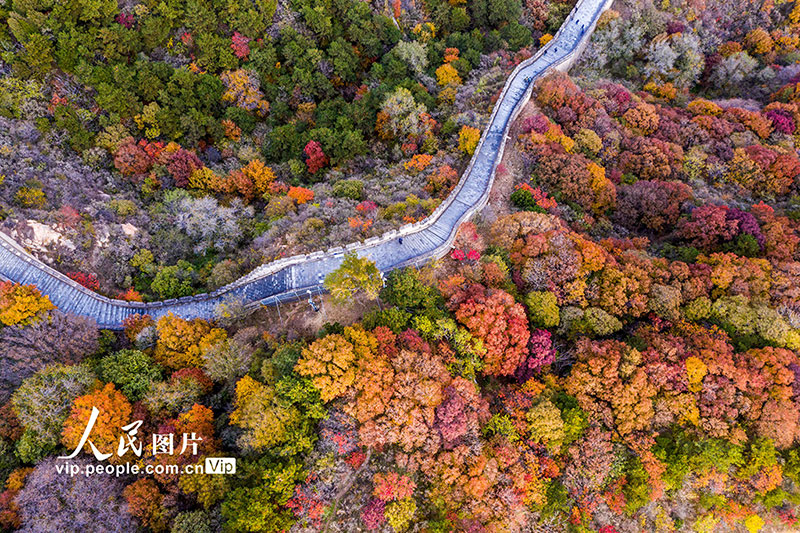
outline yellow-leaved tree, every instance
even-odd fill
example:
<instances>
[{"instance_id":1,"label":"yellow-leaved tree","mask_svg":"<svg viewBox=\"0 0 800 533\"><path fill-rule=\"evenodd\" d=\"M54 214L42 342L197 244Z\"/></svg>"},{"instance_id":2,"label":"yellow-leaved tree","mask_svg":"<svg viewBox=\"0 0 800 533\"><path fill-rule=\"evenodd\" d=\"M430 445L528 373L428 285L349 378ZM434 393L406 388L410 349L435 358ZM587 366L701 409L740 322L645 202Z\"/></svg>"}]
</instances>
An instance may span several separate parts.
<instances>
[{"instance_id":1,"label":"yellow-leaved tree","mask_svg":"<svg viewBox=\"0 0 800 533\"><path fill-rule=\"evenodd\" d=\"M189 367L202 367L204 363L202 353L209 348L227 337L225 330L213 327L210 323L202 319L186 320L170 314L160 318L157 323L158 340L154 353L155 360L166 367L173 370Z\"/></svg>"},{"instance_id":2,"label":"yellow-leaved tree","mask_svg":"<svg viewBox=\"0 0 800 533\"><path fill-rule=\"evenodd\" d=\"M22 285L10 282L0 282L0 323L6 326L21 324L26 325L33 323L45 313L50 310L55 308L47 296L42 296L39 290L31 285Z\"/></svg>"},{"instance_id":3,"label":"yellow-leaved tree","mask_svg":"<svg viewBox=\"0 0 800 533\"><path fill-rule=\"evenodd\" d=\"M336 303L344 303L350 301L355 294L361 292L371 299L376 299L384 283L374 262L366 258L360 258L354 253L345 254L344 260L339 268L327 275L324 281L324 285Z\"/></svg>"},{"instance_id":4,"label":"yellow-leaved tree","mask_svg":"<svg viewBox=\"0 0 800 533\"><path fill-rule=\"evenodd\" d=\"M463 126L459 132L459 149L467 155L471 156L474 152L480 139L480 131L476 128L468 126Z\"/></svg>"},{"instance_id":5,"label":"yellow-leaved tree","mask_svg":"<svg viewBox=\"0 0 800 533\"><path fill-rule=\"evenodd\" d=\"M303 376L312 377L312 383L320 392L321 398L325 403L344 393L354 382L356 353L354 345L342 335L332 334L317 340L302 351L302 356L294 369Z\"/></svg>"},{"instance_id":6,"label":"yellow-leaved tree","mask_svg":"<svg viewBox=\"0 0 800 533\"><path fill-rule=\"evenodd\" d=\"M279 449L292 450L304 449L305 435L305 419L297 407L289 404L283 399L279 398L275 387L258 381L246 375L236 383L234 409L230 417L230 422L245 430L239 438L239 444L245 449L257 451L268 449L281 450Z\"/></svg>"}]
</instances>

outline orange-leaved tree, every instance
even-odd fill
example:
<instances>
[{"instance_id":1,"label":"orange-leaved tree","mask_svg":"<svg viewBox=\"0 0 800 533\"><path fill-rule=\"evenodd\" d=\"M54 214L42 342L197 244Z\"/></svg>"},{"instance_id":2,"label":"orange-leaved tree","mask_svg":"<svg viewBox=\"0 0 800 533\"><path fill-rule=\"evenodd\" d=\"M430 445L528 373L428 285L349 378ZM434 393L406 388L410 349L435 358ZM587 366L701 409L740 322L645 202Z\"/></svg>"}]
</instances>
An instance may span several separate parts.
<instances>
[{"instance_id":1,"label":"orange-leaved tree","mask_svg":"<svg viewBox=\"0 0 800 533\"><path fill-rule=\"evenodd\" d=\"M208 453L214 451L217 447L218 443L214 436L215 432L214 427L214 414L212 410L200 404L194 404L190 410L184 413L180 414L173 424L175 428L175 433L183 438L183 434L191 436L194 434L198 439L203 439L198 442L198 454Z\"/></svg>"},{"instance_id":2,"label":"orange-leaved tree","mask_svg":"<svg viewBox=\"0 0 800 533\"><path fill-rule=\"evenodd\" d=\"M141 524L155 532L167 531L168 520L162 503L164 498L164 494L160 490L155 480L148 478L142 478L124 488L123 495L128 503L128 512L140 520Z\"/></svg>"},{"instance_id":3,"label":"orange-leaved tree","mask_svg":"<svg viewBox=\"0 0 800 533\"><path fill-rule=\"evenodd\" d=\"M122 393L117 390L112 383L107 383L104 387L77 398L73 403L70 415L64 424L62 435L62 443L71 451L77 447L89 423L93 408L97 408L99 413L87 441L84 445L84 451L92 454L91 442L101 454L112 454L110 460L120 459L116 454L118 450L119 439L123 432L121 428L133 422L131 418L132 406Z\"/></svg>"},{"instance_id":4,"label":"orange-leaved tree","mask_svg":"<svg viewBox=\"0 0 800 533\"><path fill-rule=\"evenodd\" d=\"M170 313L158 320L157 325L158 339L154 353L155 360L170 369L179 369L189 367L201 367L203 363L202 352L226 338L227 334L223 329L214 327L207 321L201 319L185 320Z\"/></svg>"},{"instance_id":5,"label":"orange-leaved tree","mask_svg":"<svg viewBox=\"0 0 800 533\"><path fill-rule=\"evenodd\" d=\"M584 339L578 342L577 361L566 381L566 391L576 397L581 408L589 413L609 427L615 427L620 435L624 436L634 431L649 430L654 416L654 398L657 392L641 363L641 355L638 350L618 341L591 341Z\"/></svg>"}]
</instances>

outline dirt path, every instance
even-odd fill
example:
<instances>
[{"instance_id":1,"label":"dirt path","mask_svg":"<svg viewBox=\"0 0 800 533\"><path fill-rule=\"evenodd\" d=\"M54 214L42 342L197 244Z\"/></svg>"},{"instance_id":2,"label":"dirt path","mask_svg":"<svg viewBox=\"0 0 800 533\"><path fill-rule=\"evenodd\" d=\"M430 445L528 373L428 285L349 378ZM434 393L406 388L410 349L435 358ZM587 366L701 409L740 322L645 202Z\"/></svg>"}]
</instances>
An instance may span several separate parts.
<instances>
[{"instance_id":1,"label":"dirt path","mask_svg":"<svg viewBox=\"0 0 800 533\"><path fill-rule=\"evenodd\" d=\"M338 323L344 326L350 325L361 319L364 314L378 307L377 301L369 301L357 297L354 301L344 305L338 305L332 302L328 294L321 295L315 295L313 299L320 311L314 311L306 299L296 302L265 306L254 314L258 322L267 323L269 332L277 337L285 335L291 340L298 338L313 338L322 328L325 323Z\"/></svg>"},{"instance_id":2,"label":"dirt path","mask_svg":"<svg viewBox=\"0 0 800 533\"><path fill-rule=\"evenodd\" d=\"M517 138L522 132L522 125L525 119L539 113L538 107L532 101L528 101L525 105L517 118L511 126L507 143L500 165L505 168L504 172L497 172L489 197L489 203L486 209L491 208L491 218L503 217L511 212L510 196L514 189L514 184L521 181L520 175L523 171L523 163L517 145Z\"/></svg>"}]
</instances>

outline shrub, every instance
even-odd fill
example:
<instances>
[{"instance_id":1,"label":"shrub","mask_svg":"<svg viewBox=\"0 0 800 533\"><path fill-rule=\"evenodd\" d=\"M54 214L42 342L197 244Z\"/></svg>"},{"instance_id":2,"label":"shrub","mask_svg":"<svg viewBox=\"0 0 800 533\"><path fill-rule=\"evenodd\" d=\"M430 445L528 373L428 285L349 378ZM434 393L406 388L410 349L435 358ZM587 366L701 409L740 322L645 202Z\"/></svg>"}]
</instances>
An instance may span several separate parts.
<instances>
[{"instance_id":1,"label":"shrub","mask_svg":"<svg viewBox=\"0 0 800 533\"><path fill-rule=\"evenodd\" d=\"M290 187L287 196L295 201L299 205L304 204L308 202L313 201L315 195L313 191L309 189L301 187Z\"/></svg>"},{"instance_id":2,"label":"shrub","mask_svg":"<svg viewBox=\"0 0 800 533\"><path fill-rule=\"evenodd\" d=\"M345 180L340 180L333 185L333 193L334 197L347 198L358 201L362 200L363 196L363 191L364 185L362 181L353 179L347 179Z\"/></svg>"},{"instance_id":3,"label":"shrub","mask_svg":"<svg viewBox=\"0 0 800 533\"><path fill-rule=\"evenodd\" d=\"M15 203L21 207L28 208L41 209L45 208L47 204L47 200L44 192L40 188L22 187L16 191L14 198Z\"/></svg>"},{"instance_id":4,"label":"shrub","mask_svg":"<svg viewBox=\"0 0 800 533\"><path fill-rule=\"evenodd\" d=\"M76 272L68 272L67 275L70 279L91 290L95 291L99 290L99 281L96 275L92 273Z\"/></svg>"}]
</instances>

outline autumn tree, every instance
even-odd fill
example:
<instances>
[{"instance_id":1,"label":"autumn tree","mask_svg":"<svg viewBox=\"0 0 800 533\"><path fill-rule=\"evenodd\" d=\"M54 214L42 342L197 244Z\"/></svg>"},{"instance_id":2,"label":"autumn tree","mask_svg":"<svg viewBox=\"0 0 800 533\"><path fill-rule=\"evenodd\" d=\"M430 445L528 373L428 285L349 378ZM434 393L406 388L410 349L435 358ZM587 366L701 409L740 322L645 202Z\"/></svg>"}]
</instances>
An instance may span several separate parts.
<instances>
[{"instance_id":1,"label":"autumn tree","mask_svg":"<svg viewBox=\"0 0 800 533\"><path fill-rule=\"evenodd\" d=\"M125 176L140 176L148 171L151 167L153 163L152 159L142 147L138 145L131 136L119 144L114 154L113 159L115 168Z\"/></svg>"},{"instance_id":2,"label":"autumn tree","mask_svg":"<svg viewBox=\"0 0 800 533\"><path fill-rule=\"evenodd\" d=\"M5 490L0 493L0 527L10 530L20 528L21 522L19 515L19 507L16 501L16 496L23 487L26 477L34 470L30 468L19 468L10 473L5 482Z\"/></svg>"},{"instance_id":3,"label":"autumn tree","mask_svg":"<svg viewBox=\"0 0 800 533\"><path fill-rule=\"evenodd\" d=\"M32 459L41 452L51 449L59 442L63 426L70 412L70 407L76 398L86 393L94 386L95 377L85 365L74 366L52 365L46 367L24 381L12 396L12 404L16 415L28 435L23 435L26 459Z\"/></svg>"},{"instance_id":4,"label":"autumn tree","mask_svg":"<svg viewBox=\"0 0 800 533\"><path fill-rule=\"evenodd\" d=\"M287 196L295 201L299 205L301 205L313 201L315 196L313 191L309 189L302 187L290 187L287 193Z\"/></svg>"},{"instance_id":5,"label":"autumn tree","mask_svg":"<svg viewBox=\"0 0 800 533\"><path fill-rule=\"evenodd\" d=\"M313 175L318 171L323 168L329 163L329 159L327 155L325 155L319 142L312 140L310 140L306 145L303 151L305 162L309 173Z\"/></svg>"},{"instance_id":6,"label":"autumn tree","mask_svg":"<svg viewBox=\"0 0 800 533\"><path fill-rule=\"evenodd\" d=\"M769 52L773 49L774 43L772 38L768 32L762 28L759 27L752 30L745 36L744 43L751 52L755 54L765 54Z\"/></svg>"},{"instance_id":7,"label":"autumn tree","mask_svg":"<svg viewBox=\"0 0 800 533\"><path fill-rule=\"evenodd\" d=\"M525 298L525 303L528 309L528 316L532 324L541 327L551 327L558 326L560 319L558 303L556 296L553 292L547 291L531 291Z\"/></svg>"},{"instance_id":8,"label":"autumn tree","mask_svg":"<svg viewBox=\"0 0 800 533\"><path fill-rule=\"evenodd\" d=\"M232 383L245 374L250 368L253 357L253 347L233 339L222 339L201 352L205 371L212 380Z\"/></svg>"},{"instance_id":9,"label":"autumn tree","mask_svg":"<svg viewBox=\"0 0 800 533\"><path fill-rule=\"evenodd\" d=\"M32 285L22 285L3 280L0 284L0 321L4 326L21 325L27 325L39 319L48 311L55 308L47 296L42 296L39 290Z\"/></svg>"},{"instance_id":10,"label":"autumn tree","mask_svg":"<svg viewBox=\"0 0 800 533\"><path fill-rule=\"evenodd\" d=\"M380 296L382 300L389 304L414 313L425 314L437 314L437 303L442 304L441 295L437 289L425 282L419 270L412 268L391 270L386 277L386 285L381 291Z\"/></svg>"},{"instance_id":11,"label":"autumn tree","mask_svg":"<svg viewBox=\"0 0 800 533\"><path fill-rule=\"evenodd\" d=\"M566 382L566 391L577 398L582 409L591 413L608 427L614 427L620 434L625 435L633 431L648 429L654 415L653 398L657 390L650 382L647 374L641 366L641 355L638 350L617 341L597 341L581 340L578 345L577 360Z\"/></svg>"},{"instance_id":12,"label":"autumn tree","mask_svg":"<svg viewBox=\"0 0 800 533\"><path fill-rule=\"evenodd\" d=\"M300 375L311 377L315 386L320 392L322 400L326 402L344 393L353 382L355 375L354 363L356 356L353 345L343 336L336 334L332 334L315 341L307 348L303 349L302 356L295 368Z\"/></svg>"},{"instance_id":13,"label":"autumn tree","mask_svg":"<svg viewBox=\"0 0 800 533\"><path fill-rule=\"evenodd\" d=\"M561 149L544 148L538 151L540 155L539 162L536 168L536 174L551 191L558 190L564 199L578 203L587 209L591 209L595 199L593 194L587 194L587 191L592 191L592 185L595 180L589 166L590 161L583 156L563 153Z\"/></svg>"},{"instance_id":14,"label":"autumn tree","mask_svg":"<svg viewBox=\"0 0 800 533\"><path fill-rule=\"evenodd\" d=\"M444 165L428 175L428 183L426 186L426 190L430 193L439 197L448 193L457 183L459 178L457 173L450 165Z\"/></svg>"},{"instance_id":15,"label":"autumn tree","mask_svg":"<svg viewBox=\"0 0 800 533\"><path fill-rule=\"evenodd\" d=\"M377 116L376 130L382 139L390 140L395 139L401 142L406 142L419 139L429 128L427 107L423 104L417 103L410 90L399 86L396 90L387 96Z\"/></svg>"},{"instance_id":16,"label":"autumn tree","mask_svg":"<svg viewBox=\"0 0 800 533\"><path fill-rule=\"evenodd\" d=\"M123 485L121 480L113 476L65 476L56 472L57 459L49 458L41 462L28 477L24 487L16 497L22 526L21 531L63 531L78 530L90 533L100 533L110 531L131 531L137 527L126 509L125 500L122 495ZM77 456L72 462L83 469L94 463L94 459L84 459Z\"/></svg>"},{"instance_id":17,"label":"autumn tree","mask_svg":"<svg viewBox=\"0 0 800 533\"><path fill-rule=\"evenodd\" d=\"M430 454L441 446L448 448L457 446L465 439L478 433L481 421L489 419L487 404L481 397L475 384L460 377L454 379L447 370L441 357L431 351L431 346L412 330L408 330L397 337L388 328L380 327L371 332L353 331L351 337L360 355L357 361L353 386L356 396L355 402L346 410L360 422L359 435L364 444L377 448L397 443L407 454L417 450L427 450Z\"/></svg>"},{"instance_id":18,"label":"autumn tree","mask_svg":"<svg viewBox=\"0 0 800 533\"><path fill-rule=\"evenodd\" d=\"M622 223L631 228L643 227L658 233L673 229L681 213L681 207L690 197L690 188L685 184L678 182L640 180L631 185L618 187L618 200L616 216Z\"/></svg>"},{"instance_id":19,"label":"autumn tree","mask_svg":"<svg viewBox=\"0 0 800 533\"><path fill-rule=\"evenodd\" d=\"M192 366L199 367L203 365L202 352L226 337L225 331L219 328L215 328L208 322L201 319L185 320L169 313L159 319L157 323L158 341L155 348L154 357L158 363L170 369L178 369Z\"/></svg>"},{"instance_id":20,"label":"autumn tree","mask_svg":"<svg viewBox=\"0 0 800 533\"><path fill-rule=\"evenodd\" d=\"M196 435L201 440L198 445L198 455L207 455L213 452L218 448L219 442L215 437L214 418L214 414L212 410L205 406L196 403L187 411L179 414L177 418L170 424L175 428L176 434Z\"/></svg>"},{"instance_id":21,"label":"autumn tree","mask_svg":"<svg viewBox=\"0 0 800 533\"><path fill-rule=\"evenodd\" d=\"M632 137L624 142L622 146L623 150L619 158L621 171L628 172L642 179L651 180L669 180L679 168L679 164L683 158L683 149L676 144L668 142L655 138Z\"/></svg>"},{"instance_id":22,"label":"autumn tree","mask_svg":"<svg viewBox=\"0 0 800 533\"><path fill-rule=\"evenodd\" d=\"M262 531L268 533L277 533L288 530L296 520L287 504L295 492L295 485L306 477L306 473L301 464L293 460L282 462L275 461L268 457L264 457L256 461L249 461L241 466L245 473L241 477L241 485L228 492L221 506L221 511L228 527L242 531Z\"/></svg>"},{"instance_id":23,"label":"autumn tree","mask_svg":"<svg viewBox=\"0 0 800 533\"><path fill-rule=\"evenodd\" d=\"M435 75L436 73L437 82L440 86L445 87L449 85L461 85L462 81L456 69L449 63L445 63L436 69Z\"/></svg>"},{"instance_id":24,"label":"autumn tree","mask_svg":"<svg viewBox=\"0 0 800 533\"><path fill-rule=\"evenodd\" d=\"M556 351L553 346L551 338L551 333L546 330L541 329L532 331L528 345L528 354L526 358L520 365L515 372L515 376L520 382L524 382L538 373L545 367L553 363L556 358Z\"/></svg>"},{"instance_id":25,"label":"autumn tree","mask_svg":"<svg viewBox=\"0 0 800 533\"><path fill-rule=\"evenodd\" d=\"M557 455L566 437L566 433L564 427L564 422L561 416L561 411L548 398L540 398L526 414L528 425L527 430L531 440L535 442L543 444L553 455Z\"/></svg>"},{"instance_id":26,"label":"autumn tree","mask_svg":"<svg viewBox=\"0 0 800 533\"><path fill-rule=\"evenodd\" d=\"M476 128L468 126L462 126L459 132L459 149L468 156L472 156L477 146L480 139L480 131Z\"/></svg>"},{"instance_id":27,"label":"autumn tree","mask_svg":"<svg viewBox=\"0 0 800 533\"><path fill-rule=\"evenodd\" d=\"M128 507L128 512L139 520L142 525L156 532L166 531L168 520L163 504L164 495L161 492L156 482L150 478L143 478L135 481L131 484L125 487L123 494Z\"/></svg>"},{"instance_id":28,"label":"autumn tree","mask_svg":"<svg viewBox=\"0 0 800 533\"><path fill-rule=\"evenodd\" d=\"M116 455L119 438L122 432L121 428L132 422L131 417L132 408L127 399L110 383L92 393L77 397L72 405L70 414L64 424L61 441L68 450L75 450L89 422L93 408L99 409L99 413L89 439L84 446L84 451L90 455L93 451L90 444L93 444L100 453L111 454L111 460L120 458Z\"/></svg>"},{"instance_id":29,"label":"autumn tree","mask_svg":"<svg viewBox=\"0 0 800 533\"><path fill-rule=\"evenodd\" d=\"M270 188L274 183L276 178L272 169L259 159L254 159L242 168L231 171L226 178L218 183L218 188L223 192L237 192L243 196L247 202L251 201L257 197L261 197L270 192ZM212 181L212 185L218 182Z\"/></svg>"},{"instance_id":30,"label":"autumn tree","mask_svg":"<svg viewBox=\"0 0 800 533\"><path fill-rule=\"evenodd\" d=\"M758 436L772 441L777 449L785 449L797 442L800 426L800 414L794 388L797 379L795 373L799 360L796 353L782 348L765 347L760 349L751 349L740 356L738 365L742 372L749 375L746 394L753 407L752 411L747 411L746 416L752 422Z\"/></svg>"},{"instance_id":31,"label":"autumn tree","mask_svg":"<svg viewBox=\"0 0 800 533\"><path fill-rule=\"evenodd\" d=\"M182 474L179 479L178 484L180 488L184 493L192 495L196 498L198 503L202 505L205 509L209 509L224 499L231 489L231 484L227 476L221 476L207 472L199 473L196 471L191 474ZM204 463L206 457L200 456L195 464L199 464ZM175 528L175 523L179 520L173 521L173 531Z\"/></svg>"},{"instance_id":32,"label":"autumn tree","mask_svg":"<svg viewBox=\"0 0 800 533\"><path fill-rule=\"evenodd\" d=\"M338 268L326 276L324 281L325 289L330 292L335 302L342 303L349 301L355 294L362 292L370 299L376 299L383 284L380 273L374 262L365 257L359 257L354 253L347 253Z\"/></svg>"},{"instance_id":33,"label":"autumn tree","mask_svg":"<svg viewBox=\"0 0 800 533\"><path fill-rule=\"evenodd\" d=\"M598 490L604 483L612 471L615 456L613 452L612 433L604 430L599 427L594 426L589 428L580 440L572 445L568 451L569 463L565 469L563 481L565 486L582 506L589 506L596 495Z\"/></svg>"},{"instance_id":34,"label":"autumn tree","mask_svg":"<svg viewBox=\"0 0 800 533\"><path fill-rule=\"evenodd\" d=\"M219 76L226 89L222 96L223 102L231 103L238 107L255 113L260 116L265 116L269 110L269 103L264 99L264 95L260 89L260 83L257 75L255 72L242 69L224 72Z\"/></svg>"},{"instance_id":35,"label":"autumn tree","mask_svg":"<svg viewBox=\"0 0 800 533\"><path fill-rule=\"evenodd\" d=\"M524 307L516 303L511 295L499 289L488 289L480 285L473 285L466 292L455 310L456 318L465 325L472 335L482 340L486 351L484 359L486 365L484 372L491 375L512 375L527 355L527 343L530 335L527 324L527 319Z\"/></svg>"},{"instance_id":36,"label":"autumn tree","mask_svg":"<svg viewBox=\"0 0 800 533\"><path fill-rule=\"evenodd\" d=\"M203 166L200 160L195 153L185 150L181 148L170 155L167 164L167 169L174 181L176 186L181 187L187 187L190 182L190 176L197 170Z\"/></svg>"},{"instance_id":37,"label":"autumn tree","mask_svg":"<svg viewBox=\"0 0 800 533\"><path fill-rule=\"evenodd\" d=\"M154 362L151 357L138 350L122 350L104 358L100 361L99 374L103 380L114 383L119 389L131 401L137 401L148 391L153 382L158 381L161 376L161 370Z\"/></svg>"},{"instance_id":38,"label":"autumn tree","mask_svg":"<svg viewBox=\"0 0 800 533\"><path fill-rule=\"evenodd\" d=\"M76 364L98 350L98 330L93 319L62 313L57 310L52 310L47 320L41 320L24 327L20 324L0 329L0 401L5 401L23 380L50 363Z\"/></svg>"},{"instance_id":39,"label":"autumn tree","mask_svg":"<svg viewBox=\"0 0 800 533\"><path fill-rule=\"evenodd\" d=\"M648 135L652 133L658 128L659 122L659 117L654 106L643 103L630 108L624 113L622 118L628 126L643 135Z\"/></svg>"},{"instance_id":40,"label":"autumn tree","mask_svg":"<svg viewBox=\"0 0 800 533\"><path fill-rule=\"evenodd\" d=\"M213 383L198 367L188 367L172 373L168 381L153 382L141 401L152 415L157 418L167 418L189 409L211 390Z\"/></svg>"}]
</instances>

